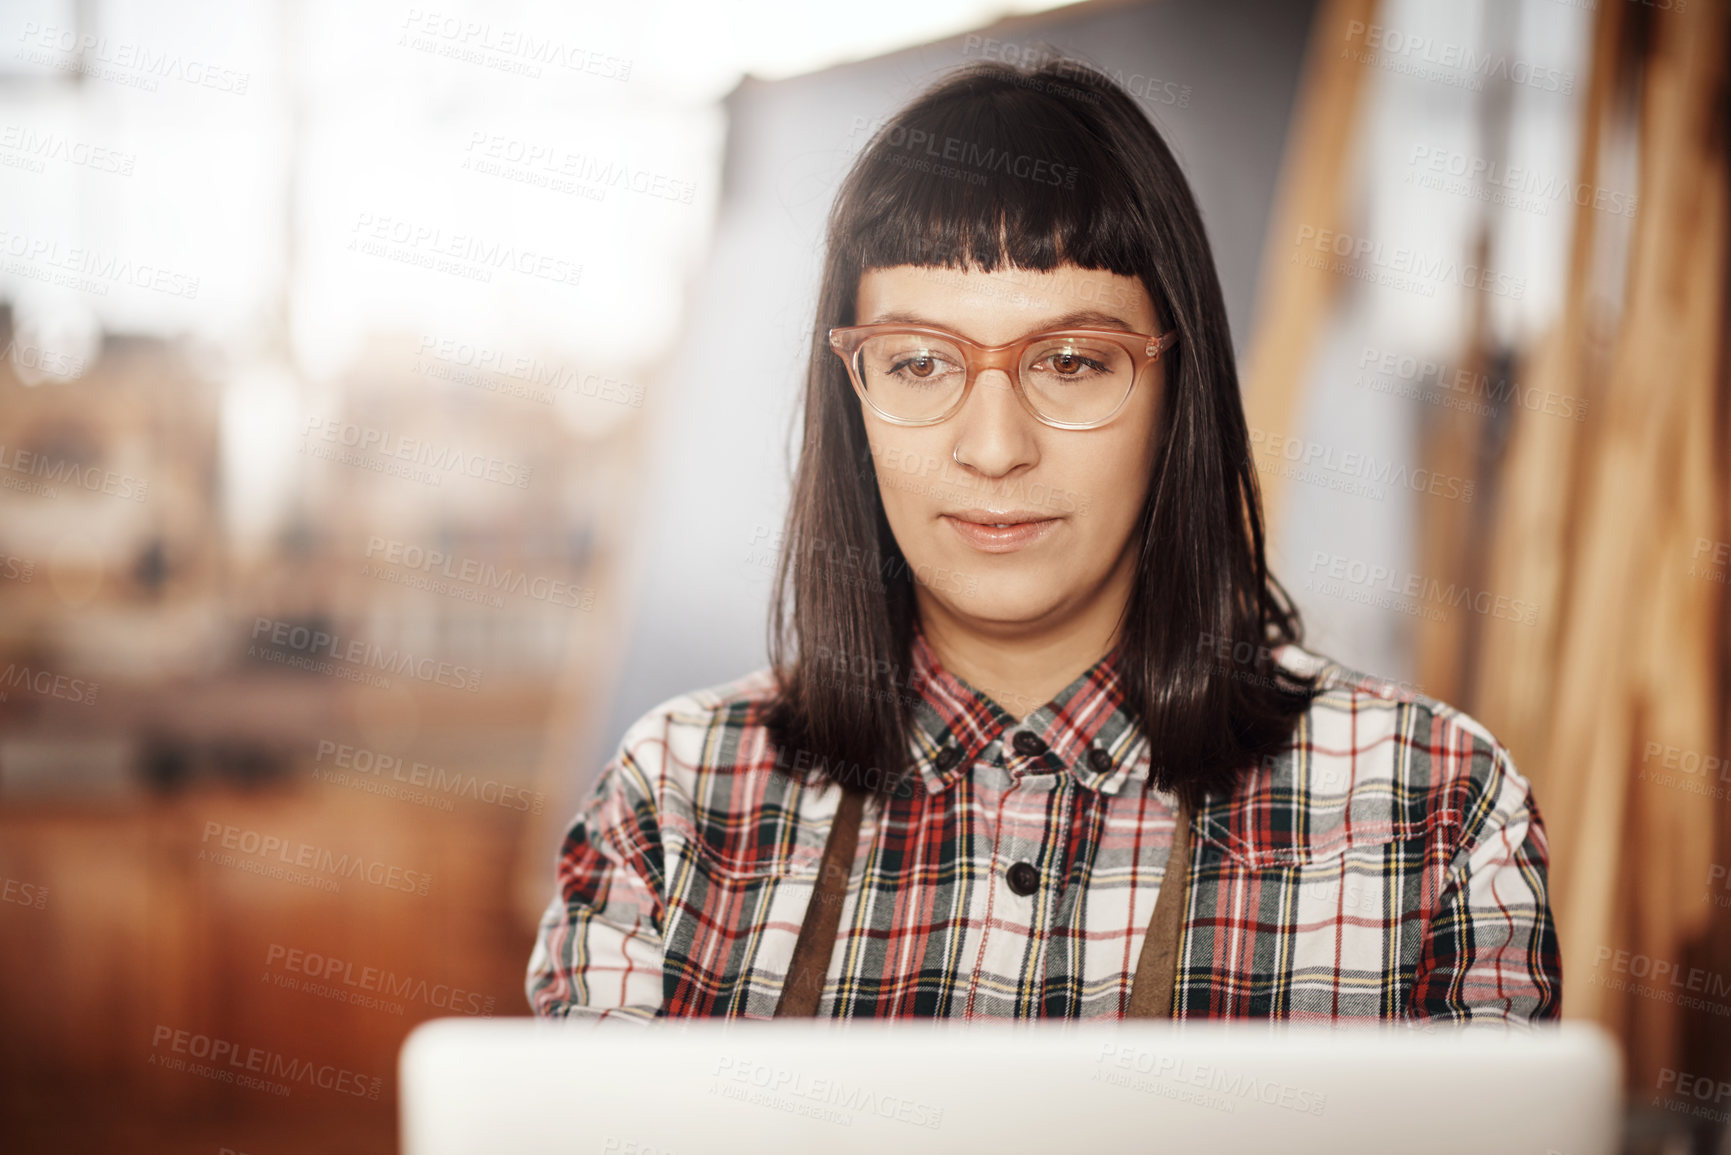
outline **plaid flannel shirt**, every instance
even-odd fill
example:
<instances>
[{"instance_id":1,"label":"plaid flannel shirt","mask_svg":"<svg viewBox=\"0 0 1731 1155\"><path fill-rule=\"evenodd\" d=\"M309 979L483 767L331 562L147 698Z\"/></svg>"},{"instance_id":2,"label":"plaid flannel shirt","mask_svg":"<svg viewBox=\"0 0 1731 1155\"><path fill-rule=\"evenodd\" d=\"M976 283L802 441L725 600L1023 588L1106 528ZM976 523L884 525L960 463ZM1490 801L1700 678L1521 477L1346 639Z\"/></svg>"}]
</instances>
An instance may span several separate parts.
<instances>
[{"instance_id":1,"label":"plaid flannel shirt","mask_svg":"<svg viewBox=\"0 0 1731 1155\"><path fill-rule=\"evenodd\" d=\"M1174 1017L1523 1022L1559 1015L1561 962L1546 892L1546 834L1528 787L1505 750L1477 721L1445 704L1361 675L1293 645L1274 656L1290 669L1320 670L1323 690L1300 720L1287 751L1247 769L1239 790L1195 812L1188 896L1177 966ZM868 807L817 1017L1122 1018L1175 829L1176 799L1149 785L1150 747L1124 706L1111 654L1022 720L942 669L924 637L915 633L911 685L919 694L912 753L919 772L881 812ZM649 1021L661 1017L771 1018L780 995L838 801L836 788L800 788L774 765L805 765L813 754L775 749L759 717L772 677L766 668L725 685L675 697L629 728L567 833L529 967L526 992L536 1015Z\"/></svg>"}]
</instances>

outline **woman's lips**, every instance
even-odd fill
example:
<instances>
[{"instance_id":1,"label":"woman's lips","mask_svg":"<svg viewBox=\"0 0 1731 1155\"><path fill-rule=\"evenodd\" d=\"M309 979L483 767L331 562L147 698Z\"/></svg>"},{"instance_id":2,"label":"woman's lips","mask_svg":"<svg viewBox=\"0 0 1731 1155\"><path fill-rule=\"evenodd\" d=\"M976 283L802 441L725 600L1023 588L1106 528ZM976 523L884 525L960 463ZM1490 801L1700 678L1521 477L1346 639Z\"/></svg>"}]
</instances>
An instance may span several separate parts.
<instances>
[{"instance_id":1,"label":"woman's lips","mask_svg":"<svg viewBox=\"0 0 1731 1155\"><path fill-rule=\"evenodd\" d=\"M1020 549L1042 539L1056 527L1060 518L1051 518L1016 522L1001 528L965 520L944 513L941 517L963 541L982 552L1005 553Z\"/></svg>"}]
</instances>

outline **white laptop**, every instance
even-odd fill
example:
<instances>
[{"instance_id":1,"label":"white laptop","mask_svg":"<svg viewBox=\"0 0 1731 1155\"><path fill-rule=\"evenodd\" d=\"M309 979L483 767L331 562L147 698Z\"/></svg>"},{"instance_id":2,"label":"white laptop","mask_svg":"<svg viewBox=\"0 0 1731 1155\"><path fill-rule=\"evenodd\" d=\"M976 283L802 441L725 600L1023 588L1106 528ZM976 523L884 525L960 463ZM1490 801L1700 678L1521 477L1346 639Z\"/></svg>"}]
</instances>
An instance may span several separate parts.
<instances>
[{"instance_id":1,"label":"white laptop","mask_svg":"<svg viewBox=\"0 0 1731 1155\"><path fill-rule=\"evenodd\" d=\"M412 1031L399 1058L404 1155L567 1155L773 1155L785 1152L987 1152L996 1155L1148 1151L1309 1155L1462 1155L1613 1155L1621 1127L1621 1059L1609 1035L1583 1023L1536 1029L1272 1028L1266 1023L867 1020L769 1021L667 1020L647 1025L522 1019L437 1019Z\"/></svg>"}]
</instances>

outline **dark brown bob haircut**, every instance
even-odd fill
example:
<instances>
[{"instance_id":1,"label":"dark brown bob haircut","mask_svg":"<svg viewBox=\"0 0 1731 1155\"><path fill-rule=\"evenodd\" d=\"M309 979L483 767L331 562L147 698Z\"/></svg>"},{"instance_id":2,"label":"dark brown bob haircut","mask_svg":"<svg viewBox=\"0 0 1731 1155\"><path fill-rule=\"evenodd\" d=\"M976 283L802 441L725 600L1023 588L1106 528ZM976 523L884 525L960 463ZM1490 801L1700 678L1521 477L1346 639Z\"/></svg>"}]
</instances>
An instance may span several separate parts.
<instances>
[{"instance_id":1,"label":"dark brown bob haircut","mask_svg":"<svg viewBox=\"0 0 1731 1155\"><path fill-rule=\"evenodd\" d=\"M763 710L780 765L809 785L830 782L885 799L921 791L910 754L918 687L908 682L916 607L911 574L884 514L862 415L842 361L828 346L828 329L853 323L861 273L894 266L1050 270L1066 263L1142 279L1164 329L1176 327L1180 339L1166 354L1155 458L1140 517L1135 582L1115 648L1128 708L1151 745L1153 783L1197 805L1234 789L1243 771L1289 746L1294 725L1317 691L1312 679L1293 677L1269 656L1272 648L1303 636L1296 609L1265 567L1263 520L1224 304L1199 208L1176 159L1151 121L1116 83L1072 58L1029 70L990 61L957 68L875 132L844 180L831 210L803 404L803 431L773 590L768 649L780 688Z\"/></svg>"}]
</instances>

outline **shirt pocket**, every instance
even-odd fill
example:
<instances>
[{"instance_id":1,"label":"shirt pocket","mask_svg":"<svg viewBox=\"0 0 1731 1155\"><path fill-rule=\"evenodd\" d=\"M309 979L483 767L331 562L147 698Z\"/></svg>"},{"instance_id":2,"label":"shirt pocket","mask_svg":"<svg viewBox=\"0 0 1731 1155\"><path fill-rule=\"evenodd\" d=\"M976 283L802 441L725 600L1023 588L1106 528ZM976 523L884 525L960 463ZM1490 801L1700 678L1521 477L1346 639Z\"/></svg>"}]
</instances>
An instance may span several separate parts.
<instances>
[{"instance_id":1,"label":"shirt pocket","mask_svg":"<svg viewBox=\"0 0 1731 1155\"><path fill-rule=\"evenodd\" d=\"M1199 841L1217 846L1222 861L1252 871L1286 868L1334 868L1342 860L1381 854L1388 845L1430 842L1440 834L1447 819L1436 813L1423 820L1343 824L1332 829L1287 833L1274 838L1255 838L1205 820L1198 834Z\"/></svg>"},{"instance_id":2,"label":"shirt pocket","mask_svg":"<svg viewBox=\"0 0 1731 1155\"><path fill-rule=\"evenodd\" d=\"M768 824L760 825L757 817L746 815L697 823L690 815L665 816L663 835L669 854L690 862L708 877L720 882L747 882L805 873L815 874L822 855L826 829L814 831L802 822L791 845L785 846Z\"/></svg>"},{"instance_id":3,"label":"shirt pocket","mask_svg":"<svg viewBox=\"0 0 1731 1155\"><path fill-rule=\"evenodd\" d=\"M1340 859L1360 860L1393 845L1452 840L1450 830L1459 826L1459 817L1443 798L1400 784L1390 768L1376 763L1363 768L1356 777L1340 765L1318 764L1298 778L1290 761L1285 759L1248 799L1207 809L1199 818L1196 834L1201 841L1213 843L1225 862L1250 870L1338 866Z\"/></svg>"},{"instance_id":4,"label":"shirt pocket","mask_svg":"<svg viewBox=\"0 0 1731 1155\"><path fill-rule=\"evenodd\" d=\"M669 969L665 1002L670 1015L733 1018L771 1018L780 997L798 934L818 874L819 846L806 870L772 854L721 854L702 839L681 840L672 856L676 863L670 876L672 914L666 948Z\"/></svg>"},{"instance_id":5,"label":"shirt pocket","mask_svg":"<svg viewBox=\"0 0 1731 1155\"><path fill-rule=\"evenodd\" d=\"M1383 792L1371 790L1364 795L1317 799L1308 809L1294 805L1288 813L1234 813L1231 821L1205 816L1198 834L1223 877L1254 890L1263 902L1277 897L1298 927L1332 922L1395 921L1429 905L1449 863L1457 819L1446 809L1431 809L1416 817L1397 817Z\"/></svg>"},{"instance_id":6,"label":"shirt pocket","mask_svg":"<svg viewBox=\"0 0 1731 1155\"><path fill-rule=\"evenodd\" d=\"M1411 820L1373 819L1361 809L1349 823L1343 810L1322 814L1325 823L1252 841L1221 823L1206 823L1200 835L1205 873L1211 878L1209 901L1238 929L1230 940L1237 955L1230 965L1253 990L1285 990L1289 1013L1298 1016L1381 1018L1398 1009L1386 1003L1391 994L1403 1005L1452 855L1456 820L1442 810ZM1263 816L1244 825L1266 831L1282 826Z\"/></svg>"}]
</instances>

